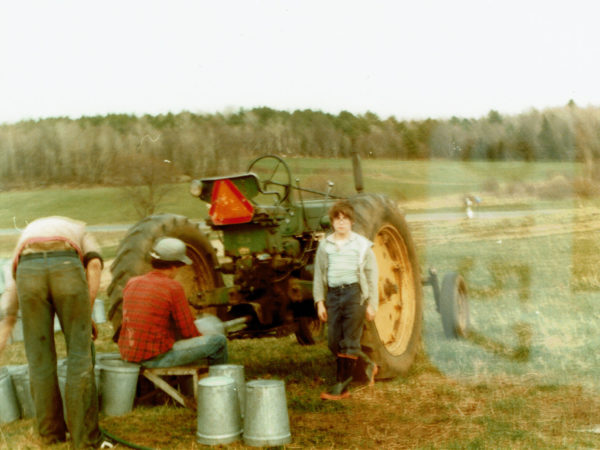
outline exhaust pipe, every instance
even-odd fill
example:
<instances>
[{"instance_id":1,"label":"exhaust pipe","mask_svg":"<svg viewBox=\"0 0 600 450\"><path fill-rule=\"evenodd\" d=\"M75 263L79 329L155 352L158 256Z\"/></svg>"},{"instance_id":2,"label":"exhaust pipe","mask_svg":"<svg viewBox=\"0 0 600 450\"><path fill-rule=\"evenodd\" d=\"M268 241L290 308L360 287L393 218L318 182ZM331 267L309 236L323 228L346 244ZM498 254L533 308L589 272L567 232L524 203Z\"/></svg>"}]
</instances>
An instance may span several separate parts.
<instances>
[{"instance_id":1,"label":"exhaust pipe","mask_svg":"<svg viewBox=\"0 0 600 450\"><path fill-rule=\"evenodd\" d=\"M352 160L354 180L355 188L358 194L362 193L364 189L363 184L362 169L360 157L357 150L353 149L352 152Z\"/></svg>"}]
</instances>

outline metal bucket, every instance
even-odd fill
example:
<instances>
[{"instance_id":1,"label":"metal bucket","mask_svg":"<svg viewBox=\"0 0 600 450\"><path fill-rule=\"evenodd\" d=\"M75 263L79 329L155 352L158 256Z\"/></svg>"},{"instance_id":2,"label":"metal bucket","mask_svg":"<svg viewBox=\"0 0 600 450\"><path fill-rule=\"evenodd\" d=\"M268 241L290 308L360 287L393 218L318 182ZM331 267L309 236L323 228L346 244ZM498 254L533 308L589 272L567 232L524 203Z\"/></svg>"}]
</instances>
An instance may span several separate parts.
<instances>
[{"instance_id":1,"label":"metal bucket","mask_svg":"<svg viewBox=\"0 0 600 450\"><path fill-rule=\"evenodd\" d=\"M121 356L119 352L97 352L95 356L96 362L96 364L98 364L103 360L112 359L121 360Z\"/></svg>"},{"instance_id":2,"label":"metal bucket","mask_svg":"<svg viewBox=\"0 0 600 450\"><path fill-rule=\"evenodd\" d=\"M102 387L101 385L102 381L101 374L102 370L100 364L102 361L111 359L114 360L118 360L122 361L121 356L119 352L99 352L95 354L95 368L94 366L95 374L95 378L97 391L99 399L101 399L102 391Z\"/></svg>"},{"instance_id":3,"label":"metal bucket","mask_svg":"<svg viewBox=\"0 0 600 450\"><path fill-rule=\"evenodd\" d=\"M66 391L67 369L68 367L66 358L62 358L57 361L57 371L59 387L60 392L63 405L63 410L66 418ZM100 381L101 369L97 364L94 368L96 388L98 396L100 396Z\"/></svg>"},{"instance_id":4,"label":"metal bucket","mask_svg":"<svg viewBox=\"0 0 600 450\"><path fill-rule=\"evenodd\" d=\"M196 327L201 334L206 336L213 335L225 335L225 329L223 324L220 319L213 315L206 314L201 317L195 320L194 323Z\"/></svg>"},{"instance_id":5,"label":"metal bucket","mask_svg":"<svg viewBox=\"0 0 600 450\"><path fill-rule=\"evenodd\" d=\"M93 307L92 316L92 318L96 324L106 323L106 314L104 302L102 299L95 299Z\"/></svg>"},{"instance_id":6,"label":"metal bucket","mask_svg":"<svg viewBox=\"0 0 600 450\"><path fill-rule=\"evenodd\" d=\"M18 342L22 342L24 339L23 324L22 319L19 315L13 328L11 335L11 343Z\"/></svg>"},{"instance_id":7,"label":"metal bucket","mask_svg":"<svg viewBox=\"0 0 600 450\"><path fill-rule=\"evenodd\" d=\"M24 418L33 418L35 415L35 408L31 393L28 364L23 365L10 366L9 369L21 411L21 416Z\"/></svg>"},{"instance_id":8,"label":"metal bucket","mask_svg":"<svg viewBox=\"0 0 600 450\"><path fill-rule=\"evenodd\" d=\"M101 369L99 365L95 365L94 368L94 374L96 389L98 397L100 398L101 388Z\"/></svg>"},{"instance_id":9,"label":"metal bucket","mask_svg":"<svg viewBox=\"0 0 600 450\"><path fill-rule=\"evenodd\" d=\"M107 415L112 416L117 416L125 414L132 410L135 397L140 368L139 365L115 359L101 359L98 364L101 370L100 378L101 394L101 411Z\"/></svg>"},{"instance_id":10,"label":"metal bucket","mask_svg":"<svg viewBox=\"0 0 600 450\"><path fill-rule=\"evenodd\" d=\"M197 442L207 445L227 444L240 439L242 432L241 418L239 408L238 398L234 379L224 376L210 376L198 381L197 436Z\"/></svg>"},{"instance_id":11,"label":"metal bucket","mask_svg":"<svg viewBox=\"0 0 600 450\"><path fill-rule=\"evenodd\" d=\"M65 398L66 393L65 386L66 388L67 368L67 362L66 358L57 360L57 373L59 388L63 405L63 410L66 418L66 396Z\"/></svg>"},{"instance_id":12,"label":"metal bucket","mask_svg":"<svg viewBox=\"0 0 600 450\"><path fill-rule=\"evenodd\" d=\"M62 329L61 326L60 321L57 315L55 315L54 318L54 332L58 332L63 330Z\"/></svg>"},{"instance_id":13,"label":"metal bucket","mask_svg":"<svg viewBox=\"0 0 600 450\"><path fill-rule=\"evenodd\" d=\"M0 369L0 423L8 423L16 420L20 418L21 414L18 401L9 370L5 366Z\"/></svg>"},{"instance_id":14,"label":"metal bucket","mask_svg":"<svg viewBox=\"0 0 600 450\"><path fill-rule=\"evenodd\" d=\"M243 439L245 444L249 446L267 447L287 444L291 442L291 437L284 382L280 380L266 380L260 379L246 382L246 413Z\"/></svg>"},{"instance_id":15,"label":"metal bucket","mask_svg":"<svg viewBox=\"0 0 600 450\"><path fill-rule=\"evenodd\" d=\"M244 365L224 364L209 366L208 375L211 376L226 376L231 378L235 381L240 411L240 415L242 419L244 418L245 406L245 382Z\"/></svg>"}]
</instances>

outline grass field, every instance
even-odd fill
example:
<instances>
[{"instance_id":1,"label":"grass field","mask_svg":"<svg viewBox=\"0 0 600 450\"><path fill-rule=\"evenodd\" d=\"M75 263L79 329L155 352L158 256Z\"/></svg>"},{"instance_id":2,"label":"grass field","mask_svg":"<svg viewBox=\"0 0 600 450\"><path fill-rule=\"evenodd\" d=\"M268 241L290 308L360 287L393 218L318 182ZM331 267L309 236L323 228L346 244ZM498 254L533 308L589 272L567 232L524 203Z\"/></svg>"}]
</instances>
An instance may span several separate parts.
<instances>
[{"instance_id":1,"label":"grass field","mask_svg":"<svg viewBox=\"0 0 600 450\"><path fill-rule=\"evenodd\" d=\"M577 175L582 168L576 164L554 163L495 163L431 161L413 161L363 160L364 183L366 192L382 192L397 200L408 211L417 211L437 209L462 209L462 197L467 194L479 195L482 199L481 208L514 207L531 208L534 200L537 208L550 203L555 206L558 200L554 198L551 202L541 198L530 198L533 189L557 176L563 176L570 179ZM69 186L40 189L36 191L0 191L0 229L21 228L36 217L58 214L78 218L92 225L133 223L140 218L136 216L130 195L124 189L112 187L81 188ZM325 192L328 180L335 183L332 194L351 195L354 191L351 162L345 159L322 159L288 158L287 162L290 168L293 185L297 177L302 187ZM188 194L189 183L175 184L158 206L157 212L177 213L200 219L207 216L206 204Z\"/></svg>"},{"instance_id":2,"label":"grass field","mask_svg":"<svg viewBox=\"0 0 600 450\"><path fill-rule=\"evenodd\" d=\"M600 275L598 248L600 223L596 216L597 212L581 212L568 223L566 213L502 221L496 233L490 234L489 223L474 221L456 228L454 238L446 227L444 242L427 244L427 260L435 261L448 270L459 270L465 278L470 289L472 328L485 336L477 336L462 342L449 342L435 336L441 332L431 301L425 319L425 344L430 358L444 373L460 378L482 379L492 375L503 374L524 378L539 383L577 383L600 393L598 374L600 358L596 350L600 337L600 313L597 307L600 301ZM472 240L463 241L465 231L472 235Z\"/></svg>"},{"instance_id":3,"label":"grass field","mask_svg":"<svg viewBox=\"0 0 600 450\"><path fill-rule=\"evenodd\" d=\"M426 449L467 448L600 448L600 357L597 350L600 339L600 210L595 199L579 199L560 189L559 195L541 196L537 194L559 176L569 180L578 174L577 165L535 164L387 163L379 161L364 161L368 191L372 183L400 201L410 212L460 210L462 196L468 193L482 196L482 209L525 209L524 215L436 221L414 220L409 223L418 248L423 275L433 265L440 275L456 270L464 276L469 290L471 333L464 340L446 340L430 287L424 287L424 322L422 351L408 375L368 387L356 387L352 398L342 403L322 402L317 396L334 378L332 360L324 344L308 347L299 346L293 337L230 341L231 362L245 365L247 380L260 377L285 379L293 442L286 448L421 448ZM139 445L155 448L202 448L195 442L196 414L173 405L149 407L137 407L123 418L103 417L100 424L113 433ZM130 217L119 211L127 206L118 200L118 190L95 189L88 190L42 191L35 193L0 193L0 220L12 226L11 214L20 209L18 199L40 199L37 211L33 200L26 201L28 217L35 218L61 198L67 204L73 191L82 195L79 213L90 223L129 223ZM0 426L0 448L39 448L31 419ZM333 175L346 161L318 160L289 160L293 173L299 171L319 182L324 175ZM0 365L25 363L22 344L12 344L0 358ZM115 351L109 324L103 324L97 346L99 351ZM120 233L104 233L99 236L108 255L114 252ZM0 256L9 253L15 236L0 236ZM186 204L174 199L169 211L186 213ZM109 207L108 221L95 220L103 208ZM112 201L94 206L94 201L111 195ZM58 332L59 351L64 355L64 346ZM352 182L342 177L335 182L344 185ZM56 208L53 213L73 214ZM241 442L228 447L243 448Z\"/></svg>"}]
</instances>

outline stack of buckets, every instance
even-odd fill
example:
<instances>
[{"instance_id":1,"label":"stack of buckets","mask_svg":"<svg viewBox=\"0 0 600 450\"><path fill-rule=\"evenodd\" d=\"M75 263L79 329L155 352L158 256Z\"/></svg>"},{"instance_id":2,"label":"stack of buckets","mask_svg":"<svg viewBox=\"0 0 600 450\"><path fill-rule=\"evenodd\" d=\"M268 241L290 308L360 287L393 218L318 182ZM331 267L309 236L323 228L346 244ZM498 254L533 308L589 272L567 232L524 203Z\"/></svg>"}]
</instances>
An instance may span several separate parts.
<instances>
[{"instance_id":1,"label":"stack of buckets","mask_svg":"<svg viewBox=\"0 0 600 450\"><path fill-rule=\"evenodd\" d=\"M209 376L198 382L197 423L197 441L202 444L209 445L229 444L243 437L244 443L249 446L266 447L285 445L291 441L284 382L280 380L268 380L262 379L245 382L243 366L224 364L209 367Z\"/></svg>"},{"instance_id":2,"label":"stack of buckets","mask_svg":"<svg viewBox=\"0 0 600 450\"><path fill-rule=\"evenodd\" d=\"M100 367L100 398L101 411L105 414L111 416L119 416L132 411L140 369L138 364L130 363L118 358L103 358L98 361L98 367Z\"/></svg>"},{"instance_id":3,"label":"stack of buckets","mask_svg":"<svg viewBox=\"0 0 600 450\"><path fill-rule=\"evenodd\" d=\"M96 386L99 397L101 411L105 414L111 416L117 416L125 414L132 410L135 397L138 378L140 369L139 365L126 362L122 360L118 352L111 353L96 353L96 364L94 369ZM59 386L63 403L63 407L65 407L65 390L67 374L67 364L65 359L58 360L58 376Z\"/></svg>"},{"instance_id":4,"label":"stack of buckets","mask_svg":"<svg viewBox=\"0 0 600 450\"><path fill-rule=\"evenodd\" d=\"M95 378L97 390L100 397L102 411L108 415L121 415L131 411L136 391L137 381L139 373L139 366L121 361L119 353L98 353L96 357ZM28 364L0 367L0 423L6 423L22 418L32 418L36 415L30 389ZM59 385L64 408L65 402L65 389L67 374L67 364L66 359L59 359L57 363L57 372ZM101 299L95 299L92 317L97 324L106 322L104 303ZM11 337L13 342L23 341L22 322L19 316ZM61 327L57 317L55 316L54 331L60 331Z\"/></svg>"},{"instance_id":5,"label":"stack of buckets","mask_svg":"<svg viewBox=\"0 0 600 450\"><path fill-rule=\"evenodd\" d=\"M284 445L291 442L291 438L284 381L261 379L245 382L243 365L221 365L209 366L209 376L200 380L198 384L197 442L207 445L218 445L231 443L242 438L246 446L267 447ZM133 405L140 366L122 361L117 354L98 354L98 363L96 371L97 383L99 375L99 391L101 395L101 409L106 415L117 416L131 411ZM0 367L0 423L7 423L23 417L31 419L34 415L34 407L30 392L28 365ZM66 361L59 361L58 367L60 388L63 395L66 378Z\"/></svg>"},{"instance_id":6,"label":"stack of buckets","mask_svg":"<svg viewBox=\"0 0 600 450\"><path fill-rule=\"evenodd\" d=\"M20 418L33 418L35 415L35 409L30 389L28 364L3 367L0 367L0 423L6 423L11 422Z\"/></svg>"},{"instance_id":7,"label":"stack of buckets","mask_svg":"<svg viewBox=\"0 0 600 450\"><path fill-rule=\"evenodd\" d=\"M97 390L100 397L102 411L107 415L122 415L132 410L139 372L139 366L122 361L118 353L100 353L96 355L95 378ZM0 367L0 423L8 423L23 418L35 418L35 407L31 396L28 364ZM65 410L65 389L67 373L67 359L59 359L57 363L57 372L60 392Z\"/></svg>"},{"instance_id":8,"label":"stack of buckets","mask_svg":"<svg viewBox=\"0 0 600 450\"><path fill-rule=\"evenodd\" d=\"M11 375L7 367L0 367L0 423L8 423L17 420L21 417L21 411L16 391L14 387Z\"/></svg>"}]
</instances>

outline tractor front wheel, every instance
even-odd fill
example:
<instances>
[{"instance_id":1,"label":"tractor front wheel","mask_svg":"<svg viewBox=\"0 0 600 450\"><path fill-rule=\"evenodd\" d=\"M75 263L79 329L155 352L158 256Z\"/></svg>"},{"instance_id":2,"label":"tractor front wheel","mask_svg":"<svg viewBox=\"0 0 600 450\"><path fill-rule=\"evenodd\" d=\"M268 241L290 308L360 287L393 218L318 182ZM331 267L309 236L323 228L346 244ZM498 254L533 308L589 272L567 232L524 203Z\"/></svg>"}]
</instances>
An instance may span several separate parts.
<instances>
[{"instance_id":1,"label":"tractor front wheel","mask_svg":"<svg viewBox=\"0 0 600 450\"><path fill-rule=\"evenodd\" d=\"M451 339L457 339L461 337L467 337L469 322L469 306L468 302L466 284L462 276L455 272L452 272L445 275L442 284L440 298L440 310L443 328L446 338Z\"/></svg>"}]
</instances>

